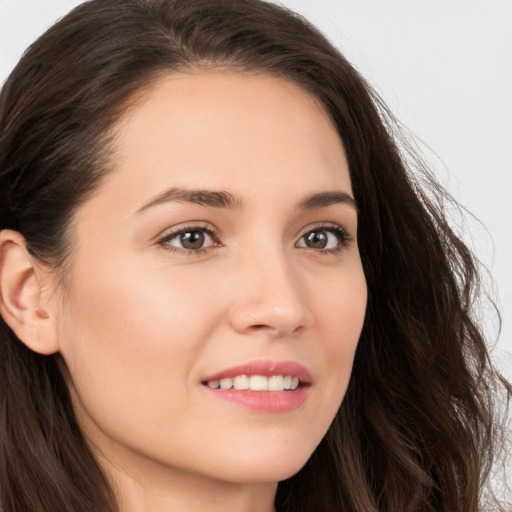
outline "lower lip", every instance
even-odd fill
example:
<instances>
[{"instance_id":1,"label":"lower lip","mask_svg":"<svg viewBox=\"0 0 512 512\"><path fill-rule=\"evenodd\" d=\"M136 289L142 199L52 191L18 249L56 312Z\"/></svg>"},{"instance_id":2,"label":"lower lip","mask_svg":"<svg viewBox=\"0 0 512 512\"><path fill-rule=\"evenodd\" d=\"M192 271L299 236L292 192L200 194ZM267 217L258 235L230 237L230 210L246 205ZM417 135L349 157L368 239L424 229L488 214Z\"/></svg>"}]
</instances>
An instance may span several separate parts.
<instances>
[{"instance_id":1,"label":"lower lip","mask_svg":"<svg viewBox=\"0 0 512 512\"><path fill-rule=\"evenodd\" d=\"M251 410L268 413L278 413L290 411L299 408L306 401L309 391L309 386L301 386L295 390L283 391L263 391L237 390L231 389L229 390L215 389L205 386L206 391L213 393L218 398L241 406Z\"/></svg>"}]
</instances>

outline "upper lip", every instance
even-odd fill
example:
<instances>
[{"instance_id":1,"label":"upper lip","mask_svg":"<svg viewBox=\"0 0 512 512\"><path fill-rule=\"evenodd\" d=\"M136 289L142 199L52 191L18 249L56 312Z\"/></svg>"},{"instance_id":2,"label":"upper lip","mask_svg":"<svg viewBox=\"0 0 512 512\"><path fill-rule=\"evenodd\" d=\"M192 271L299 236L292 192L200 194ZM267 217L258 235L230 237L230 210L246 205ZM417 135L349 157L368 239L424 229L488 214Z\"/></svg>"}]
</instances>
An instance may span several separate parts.
<instances>
[{"instance_id":1,"label":"upper lip","mask_svg":"<svg viewBox=\"0 0 512 512\"><path fill-rule=\"evenodd\" d=\"M272 376L277 375L297 377L302 384L307 384L311 383L311 375L306 367L294 361L280 361L256 360L228 368L214 374L207 376L203 382L216 381L226 378L233 378L237 376L243 375L252 376L250 375Z\"/></svg>"}]
</instances>

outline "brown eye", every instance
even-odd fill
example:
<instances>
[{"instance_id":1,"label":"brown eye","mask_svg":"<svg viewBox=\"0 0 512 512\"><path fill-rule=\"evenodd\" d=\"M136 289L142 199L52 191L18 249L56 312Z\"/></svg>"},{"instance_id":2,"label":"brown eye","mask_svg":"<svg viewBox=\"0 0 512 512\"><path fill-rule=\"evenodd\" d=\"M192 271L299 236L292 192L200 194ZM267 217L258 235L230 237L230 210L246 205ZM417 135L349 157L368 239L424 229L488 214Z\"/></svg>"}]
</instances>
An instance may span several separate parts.
<instances>
[{"instance_id":1,"label":"brown eye","mask_svg":"<svg viewBox=\"0 0 512 512\"><path fill-rule=\"evenodd\" d=\"M324 231L319 230L317 231L313 231L308 233L304 236L305 240L306 246L315 249L323 249L327 247L328 241L328 234Z\"/></svg>"},{"instance_id":2,"label":"brown eye","mask_svg":"<svg viewBox=\"0 0 512 512\"><path fill-rule=\"evenodd\" d=\"M185 249L198 249L202 248L206 238L204 233L200 231L188 231L190 232L181 233L179 236L179 241L181 245Z\"/></svg>"},{"instance_id":3,"label":"brown eye","mask_svg":"<svg viewBox=\"0 0 512 512\"><path fill-rule=\"evenodd\" d=\"M326 228L319 228L308 231L302 236L296 246L323 251L330 251L342 248L348 240L348 236L340 226Z\"/></svg>"},{"instance_id":4,"label":"brown eye","mask_svg":"<svg viewBox=\"0 0 512 512\"><path fill-rule=\"evenodd\" d=\"M213 232L205 228L187 228L165 236L159 242L159 244L168 249L177 251L186 252L202 251L203 250L216 245Z\"/></svg>"}]
</instances>

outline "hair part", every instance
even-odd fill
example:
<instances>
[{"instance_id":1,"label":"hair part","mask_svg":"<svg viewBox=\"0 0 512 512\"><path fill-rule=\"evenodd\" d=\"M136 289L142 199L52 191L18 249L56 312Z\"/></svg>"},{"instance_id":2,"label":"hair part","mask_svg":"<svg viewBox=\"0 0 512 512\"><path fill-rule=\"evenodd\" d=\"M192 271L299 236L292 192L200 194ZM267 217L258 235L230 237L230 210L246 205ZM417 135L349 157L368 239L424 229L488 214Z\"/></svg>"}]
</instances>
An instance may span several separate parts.
<instances>
[{"instance_id":1,"label":"hair part","mask_svg":"<svg viewBox=\"0 0 512 512\"><path fill-rule=\"evenodd\" d=\"M305 467L293 477L279 484L276 500L277 511L345 510L349 512L476 512L496 441L491 390L496 381L482 334L472 319L473 294L478 282L477 266L470 251L448 226L441 204L432 197L446 197L441 187L428 177L429 194L408 166L393 136L393 120L383 103L349 63L313 26L296 14L269 2L248 0L91 0L79 6L45 33L28 50L3 87L0 98L0 229L11 228L23 234L31 251L66 281L73 255L72 217L114 168L115 127L122 115L163 75L195 69L223 68L267 73L296 83L315 97L328 112L344 144L359 215L358 241L368 288L368 309L347 394L329 431ZM27 349L0 319L0 501L5 512L117 511L115 495L80 431L57 356L42 356Z\"/></svg>"}]
</instances>

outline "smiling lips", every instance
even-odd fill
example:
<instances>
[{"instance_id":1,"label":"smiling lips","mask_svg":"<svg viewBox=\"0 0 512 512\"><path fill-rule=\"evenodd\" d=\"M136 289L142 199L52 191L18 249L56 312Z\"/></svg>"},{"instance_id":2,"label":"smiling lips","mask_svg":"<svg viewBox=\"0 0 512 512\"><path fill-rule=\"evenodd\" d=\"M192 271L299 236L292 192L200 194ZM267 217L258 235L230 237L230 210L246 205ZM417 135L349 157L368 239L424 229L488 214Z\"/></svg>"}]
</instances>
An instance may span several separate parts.
<instances>
[{"instance_id":1,"label":"smiling lips","mask_svg":"<svg viewBox=\"0 0 512 512\"><path fill-rule=\"evenodd\" d=\"M209 377L203 381L203 385L217 397L253 410L270 413L289 411L302 405L308 396L311 383L311 376L305 367L292 361L279 362L267 361L256 361L243 365L230 368Z\"/></svg>"}]
</instances>

